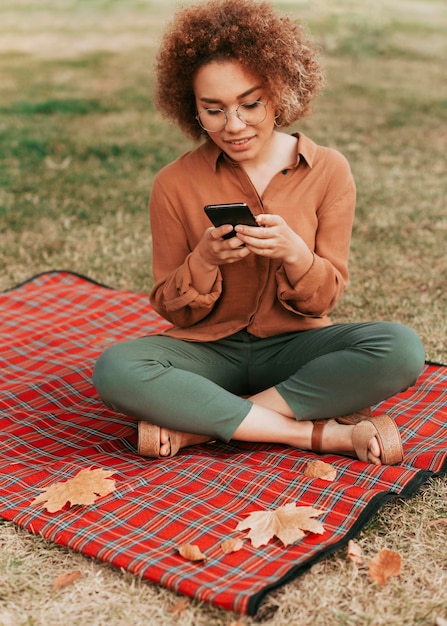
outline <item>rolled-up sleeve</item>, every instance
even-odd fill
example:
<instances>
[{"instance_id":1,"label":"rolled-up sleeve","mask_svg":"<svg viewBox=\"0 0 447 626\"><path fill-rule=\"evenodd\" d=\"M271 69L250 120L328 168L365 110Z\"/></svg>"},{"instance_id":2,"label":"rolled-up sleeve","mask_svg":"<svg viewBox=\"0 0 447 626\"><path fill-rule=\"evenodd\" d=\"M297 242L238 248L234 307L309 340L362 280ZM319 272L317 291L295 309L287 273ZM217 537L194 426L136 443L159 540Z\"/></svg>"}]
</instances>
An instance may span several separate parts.
<instances>
[{"instance_id":1,"label":"rolled-up sleeve","mask_svg":"<svg viewBox=\"0 0 447 626\"><path fill-rule=\"evenodd\" d=\"M184 263L167 277L155 284L150 296L151 302L155 310L172 323L182 327L187 327L201 320L212 310L222 291L222 278L219 270L211 292L206 294L201 294L194 287L189 264L190 254Z\"/></svg>"},{"instance_id":2,"label":"rolled-up sleeve","mask_svg":"<svg viewBox=\"0 0 447 626\"><path fill-rule=\"evenodd\" d=\"M347 285L349 273L348 268L349 253L356 198L355 186L349 166L346 160L339 153L329 152L330 158L323 170L327 182L321 187L325 190L316 209L318 224L313 245L310 240L307 242L313 254L313 261L310 267L295 285L291 285L282 265L276 273L277 289L277 297L284 307L301 315L319 317L327 315L339 300Z\"/></svg>"},{"instance_id":3,"label":"rolled-up sleeve","mask_svg":"<svg viewBox=\"0 0 447 626\"><path fill-rule=\"evenodd\" d=\"M154 309L166 319L176 326L187 327L196 323L208 315L221 295L222 289L222 277L219 268L216 274L216 278L210 292L202 295L194 286L190 265L191 252L197 243L197 239L192 232L185 229L185 220L178 214L176 204L180 206L185 199L177 198L172 193L166 193L166 186L155 180L149 205L151 220L151 224L153 255L153 271L155 282L150 294L150 302Z\"/></svg>"},{"instance_id":4,"label":"rolled-up sleeve","mask_svg":"<svg viewBox=\"0 0 447 626\"><path fill-rule=\"evenodd\" d=\"M313 263L308 271L298 282L295 286L291 286L283 269L278 270L277 274L278 292L278 298L285 308L289 310L304 316L320 317L328 314L333 307L343 291L346 283L339 274L328 261L314 255Z\"/></svg>"}]
</instances>

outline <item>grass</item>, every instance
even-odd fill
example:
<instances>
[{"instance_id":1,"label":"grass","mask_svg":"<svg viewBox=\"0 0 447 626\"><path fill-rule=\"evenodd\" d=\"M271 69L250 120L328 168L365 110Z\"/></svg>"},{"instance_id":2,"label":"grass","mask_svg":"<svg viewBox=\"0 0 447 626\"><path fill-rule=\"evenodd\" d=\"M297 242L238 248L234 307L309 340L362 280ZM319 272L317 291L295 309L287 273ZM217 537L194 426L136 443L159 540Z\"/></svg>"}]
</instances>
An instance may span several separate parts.
<instances>
[{"instance_id":1,"label":"grass","mask_svg":"<svg viewBox=\"0 0 447 626\"><path fill-rule=\"evenodd\" d=\"M160 117L151 104L151 67L160 31L178 3L163 0L3 0L0 18L0 289L6 289L40 271L64 267L118 288L147 292L151 286L151 242L146 208L153 178L160 167L192 146L179 132ZM415 1L302 0L276 3L306 20L323 48L329 84L312 117L297 127L317 141L340 149L350 160L358 186L358 206L352 246L350 287L332 317L336 320L394 319L416 328L425 343L428 359L447 363L447 305L445 244L447 229L446 193L447 87L445 72L447 13L444 0ZM343 550L320 563L296 581L270 594L255 618L242 618L240 624L308 625L427 625L447 616L445 593L447 574L446 524L429 525L431 519L447 517L447 484L445 478L432 479L413 499L386 504L358 537L368 557L383 547L398 550L405 560L402 574L382 590L346 560ZM0 622L1 626L118 625L172 624L201 626L228 625L239 617L193 602L177 616L169 611L178 596L137 578L51 544L0 521ZM84 575L71 587L54 592L52 580L63 571L79 569Z\"/></svg>"}]
</instances>

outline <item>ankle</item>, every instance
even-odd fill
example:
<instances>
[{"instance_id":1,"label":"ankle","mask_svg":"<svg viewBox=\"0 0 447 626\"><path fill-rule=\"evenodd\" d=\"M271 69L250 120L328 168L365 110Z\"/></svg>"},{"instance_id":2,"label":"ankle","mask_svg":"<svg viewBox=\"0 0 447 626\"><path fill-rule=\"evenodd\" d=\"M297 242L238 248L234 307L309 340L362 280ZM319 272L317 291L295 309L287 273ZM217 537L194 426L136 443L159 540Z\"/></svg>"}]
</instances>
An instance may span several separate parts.
<instances>
[{"instance_id":1,"label":"ankle","mask_svg":"<svg viewBox=\"0 0 447 626\"><path fill-rule=\"evenodd\" d=\"M333 453L345 455L351 455L354 450L352 439L352 432L354 427L351 425L341 425L334 419L329 419L325 420L317 420L312 423L312 436L310 449L318 453Z\"/></svg>"}]
</instances>

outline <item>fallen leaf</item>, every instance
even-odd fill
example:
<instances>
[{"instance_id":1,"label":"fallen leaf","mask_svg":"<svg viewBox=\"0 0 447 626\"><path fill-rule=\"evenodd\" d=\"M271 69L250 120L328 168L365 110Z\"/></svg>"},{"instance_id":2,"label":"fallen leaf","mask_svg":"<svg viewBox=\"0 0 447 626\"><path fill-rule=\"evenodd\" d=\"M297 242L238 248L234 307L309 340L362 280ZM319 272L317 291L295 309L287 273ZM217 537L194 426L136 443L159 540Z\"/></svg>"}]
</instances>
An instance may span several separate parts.
<instances>
[{"instance_id":1,"label":"fallen leaf","mask_svg":"<svg viewBox=\"0 0 447 626\"><path fill-rule=\"evenodd\" d=\"M79 505L90 505L100 498L111 493L115 490L115 481L108 478L113 475L114 471L100 469L84 469L72 478L64 482L55 482L44 490L31 504L45 503L42 505L51 513L62 510L69 501L70 506Z\"/></svg>"},{"instance_id":2,"label":"fallen leaf","mask_svg":"<svg viewBox=\"0 0 447 626\"><path fill-rule=\"evenodd\" d=\"M361 547L353 540L349 540L348 545L348 556L351 561L357 565L363 565L363 551Z\"/></svg>"},{"instance_id":3,"label":"fallen leaf","mask_svg":"<svg viewBox=\"0 0 447 626\"><path fill-rule=\"evenodd\" d=\"M401 570L402 560L401 556L397 552L383 548L370 562L369 569L369 575L374 581L383 586L383 585L387 584L389 578L393 576L398 576Z\"/></svg>"},{"instance_id":4,"label":"fallen leaf","mask_svg":"<svg viewBox=\"0 0 447 626\"><path fill-rule=\"evenodd\" d=\"M58 576L54 581L53 585L53 589L59 589L63 588L72 584L82 576L82 574L79 570L75 570L77 571L66 572Z\"/></svg>"},{"instance_id":5,"label":"fallen leaf","mask_svg":"<svg viewBox=\"0 0 447 626\"><path fill-rule=\"evenodd\" d=\"M427 525L430 527L432 526L439 525L447 525L447 518L437 518L430 520Z\"/></svg>"},{"instance_id":6,"label":"fallen leaf","mask_svg":"<svg viewBox=\"0 0 447 626\"><path fill-rule=\"evenodd\" d=\"M190 600L187 598L181 598L174 604L169 608L169 612L175 617L179 617L190 605Z\"/></svg>"},{"instance_id":7,"label":"fallen leaf","mask_svg":"<svg viewBox=\"0 0 447 626\"><path fill-rule=\"evenodd\" d=\"M51 157L47 156L45 159L45 163L47 168L51 170L64 170L68 168L70 164L72 158L68 156L63 159L63 161L59 162L54 161Z\"/></svg>"},{"instance_id":8,"label":"fallen leaf","mask_svg":"<svg viewBox=\"0 0 447 626\"><path fill-rule=\"evenodd\" d=\"M314 478L319 478L326 481L331 482L335 480L337 472L335 467L327 463L319 460L308 462L304 471L304 475Z\"/></svg>"},{"instance_id":9,"label":"fallen leaf","mask_svg":"<svg viewBox=\"0 0 447 626\"><path fill-rule=\"evenodd\" d=\"M239 539L230 539L223 541L221 544L221 549L224 554L230 554L230 553L239 551L243 546L243 540Z\"/></svg>"},{"instance_id":10,"label":"fallen leaf","mask_svg":"<svg viewBox=\"0 0 447 626\"><path fill-rule=\"evenodd\" d=\"M242 530L251 529L248 535L254 547L258 547L267 544L272 537L276 536L286 546L292 544L306 536L304 531L321 534L325 531L323 525L312 518L325 513L312 507L301 507L297 506L293 503L289 503L274 510L268 511L259 511L253 512L244 520L237 525L236 530Z\"/></svg>"},{"instance_id":11,"label":"fallen leaf","mask_svg":"<svg viewBox=\"0 0 447 626\"><path fill-rule=\"evenodd\" d=\"M179 554L186 559L192 561L198 561L207 559L206 555L204 555L196 544L183 544L178 547Z\"/></svg>"}]
</instances>

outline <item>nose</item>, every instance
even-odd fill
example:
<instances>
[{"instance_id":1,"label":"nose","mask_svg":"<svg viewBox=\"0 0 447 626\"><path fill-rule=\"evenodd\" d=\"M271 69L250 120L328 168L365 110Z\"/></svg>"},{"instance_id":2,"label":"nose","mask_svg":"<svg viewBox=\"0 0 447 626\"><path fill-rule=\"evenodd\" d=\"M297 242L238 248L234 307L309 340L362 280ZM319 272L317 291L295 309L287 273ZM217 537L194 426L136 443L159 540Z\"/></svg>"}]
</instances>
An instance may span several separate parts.
<instances>
[{"instance_id":1,"label":"nose","mask_svg":"<svg viewBox=\"0 0 447 626\"><path fill-rule=\"evenodd\" d=\"M246 125L239 117L236 110L226 112L226 118L225 129L229 131L229 132L233 132L237 131L246 126Z\"/></svg>"}]
</instances>

